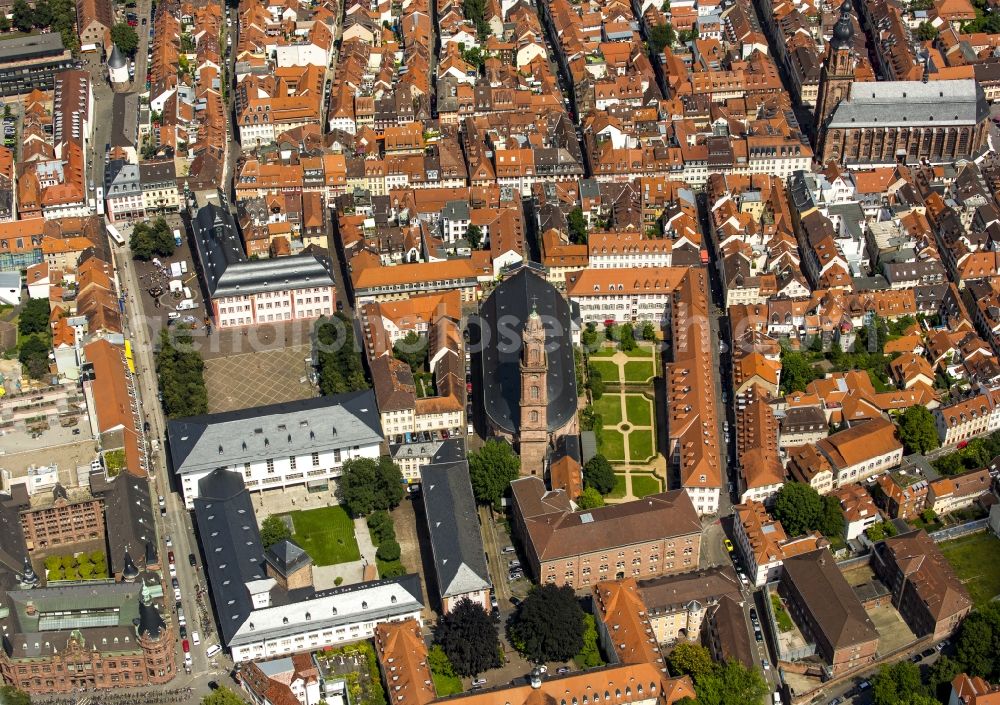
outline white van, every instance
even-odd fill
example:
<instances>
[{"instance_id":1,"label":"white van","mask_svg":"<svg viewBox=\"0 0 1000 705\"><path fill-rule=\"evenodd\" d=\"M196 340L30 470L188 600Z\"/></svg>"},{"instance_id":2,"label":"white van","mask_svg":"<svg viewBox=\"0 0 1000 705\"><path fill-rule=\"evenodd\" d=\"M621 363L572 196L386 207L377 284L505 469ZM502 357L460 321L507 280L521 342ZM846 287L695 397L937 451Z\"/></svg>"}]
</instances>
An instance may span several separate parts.
<instances>
[{"instance_id":1,"label":"white van","mask_svg":"<svg viewBox=\"0 0 1000 705\"><path fill-rule=\"evenodd\" d=\"M220 646L216 644L211 646L207 648L206 653L206 657L211 658L218 654L222 650Z\"/></svg>"},{"instance_id":2,"label":"white van","mask_svg":"<svg viewBox=\"0 0 1000 705\"><path fill-rule=\"evenodd\" d=\"M193 297L190 289L188 286L184 286L183 289L183 294L185 299L193 299Z\"/></svg>"},{"instance_id":3,"label":"white van","mask_svg":"<svg viewBox=\"0 0 1000 705\"><path fill-rule=\"evenodd\" d=\"M181 301L176 307L177 311L195 309L197 306L192 299L188 298Z\"/></svg>"},{"instance_id":4,"label":"white van","mask_svg":"<svg viewBox=\"0 0 1000 705\"><path fill-rule=\"evenodd\" d=\"M192 642L195 646L196 645L200 644L200 636L198 632L193 630L192 635Z\"/></svg>"}]
</instances>

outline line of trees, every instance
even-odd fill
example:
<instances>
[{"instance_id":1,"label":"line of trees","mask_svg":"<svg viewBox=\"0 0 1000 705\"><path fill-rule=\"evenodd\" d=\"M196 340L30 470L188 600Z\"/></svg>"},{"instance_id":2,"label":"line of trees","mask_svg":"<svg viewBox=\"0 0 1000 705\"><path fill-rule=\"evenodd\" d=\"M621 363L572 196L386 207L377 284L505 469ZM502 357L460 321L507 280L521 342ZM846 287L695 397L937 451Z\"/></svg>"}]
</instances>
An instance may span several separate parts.
<instances>
[{"instance_id":1,"label":"line of trees","mask_svg":"<svg viewBox=\"0 0 1000 705\"><path fill-rule=\"evenodd\" d=\"M190 330L187 326L175 326L175 335L172 339L169 329L162 329L160 339L160 347L156 354L156 369L164 410L169 418L199 415L208 412L207 391L204 379L204 362L199 352L193 348Z\"/></svg>"},{"instance_id":2,"label":"line of trees","mask_svg":"<svg viewBox=\"0 0 1000 705\"><path fill-rule=\"evenodd\" d=\"M323 395L333 395L371 388L362 368L360 351L356 349L353 323L345 314L338 312L331 318L322 317L317 321L315 332L318 351L319 379L320 390Z\"/></svg>"}]
</instances>

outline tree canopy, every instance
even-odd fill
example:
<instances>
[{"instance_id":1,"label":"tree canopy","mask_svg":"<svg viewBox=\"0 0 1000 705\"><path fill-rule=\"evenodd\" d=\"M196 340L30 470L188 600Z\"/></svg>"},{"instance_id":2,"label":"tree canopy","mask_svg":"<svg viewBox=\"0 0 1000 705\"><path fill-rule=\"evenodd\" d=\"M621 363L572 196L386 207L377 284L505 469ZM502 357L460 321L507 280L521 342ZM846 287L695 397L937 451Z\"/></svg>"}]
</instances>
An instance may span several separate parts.
<instances>
[{"instance_id":1,"label":"tree canopy","mask_svg":"<svg viewBox=\"0 0 1000 705\"><path fill-rule=\"evenodd\" d=\"M914 405L910 407L902 414L898 425L900 438L907 454L917 453L924 454L939 447L939 439L933 415L925 406Z\"/></svg>"},{"instance_id":2,"label":"tree canopy","mask_svg":"<svg viewBox=\"0 0 1000 705\"><path fill-rule=\"evenodd\" d=\"M172 340L169 329L161 330L160 347L156 354L156 368L160 392L162 393L164 410L169 418L197 415L207 413L207 392L204 380L204 363L201 356L192 346L192 339L186 328L182 327L175 327L175 336Z\"/></svg>"},{"instance_id":3,"label":"tree canopy","mask_svg":"<svg viewBox=\"0 0 1000 705\"><path fill-rule=\"evenodd\" d=\"M494 504L502 497L511 482L519 476L520 468L520 460L508 443L497 439L489 439L481 448L469 454L468 459L472 488L477 501L486 504Z\"/></svg>"},{"instance_id":4,"label":"tree canopy","mask_svg":"<svg viewBox=\"0 0 1000 705\"><path fill-rule=\"evenodd\" d=\"M533 587L518 609L509 627L511 642L520 653L533 662L565 661L580 653L584 647L584 614L571 587L546 584Z\"/></svg>"},{"instance_id":5,"label":"tree canopy","mask_svg":"<svg viewBox=\"0 0 1000 705\"><path fill-rule=\"evenodd\" d=\"M370 388L361 365L360 351L356 349L353 323L345 314L338 312L331 318L321 317L317 322L315 332L320 390L323 395L341 394Z\"/></svg>"},{"instance_id":6,"label":"tree canopy","mask_svg":"<svg viewBox=\"0 0 1000 705\"><path fill-rule=\"evenodd\" d=\"M576 500L576 503L579 509L583 510L597 508L605 506L604 498L596 488L592 487L586 487Z\"/></svg>"},{"instance_id":7,"label":"tree canopy","mask_svg":"<svg viewBox=\"0 0 1000 705\"><path fill-rule=\"evenodd\" d=\"M260 536L262 545L265 550L278 543L283 540L291 538L291 532L285 522L279 517L275 515L269 515L262 523L260 529Z\"/></svg>"},{"instance_id":8,"label":"tree canopy","mask_svg":"<svg viewBox=\"0 0 1000 705\"><path fill-rule=\"evenodd\" d=\"M369 458L354 458L344 462L337 490L338 499L352 517L364 516L376 510L388 510L397 506L402 500L405 493L402 474L399 468L389 456L383 456L376 460Z\"/></svg>"},{"instance_id":9,"label":"tree canopy","mask_svg":"<svg viewBox=\"0 0 1000 705\"><path fill-rule=\"evenodd\" d=\"M48 298L34 298L28 300L21 309L18 318L18 333L22 336L38 333L49 333L50 304Z\"/></svg>"},{"instance_id":10,"label":"tree canopy","mask_svg":"<svg viewBox=\"0 0 1000 705\"><path fill-rule=\"evenodd\" d=\"M159 218L150 225L144 222L135 223L130 240L130 246L134 259L142 261L150 261L154 256L167 257L173 255L176 245L172 232L165 219Z\"/></svg>"},{"instance_id":11,"label":"tree canopy","mask_svg":"<svg viewBox=\"0 0 1000 705\"><path fill-rule=\"evenodd\" d=\"M586 220L580 207L574 207L567 216L570 241L574 244L587 244L588 232Z\"/></svg>"},{"instance_id":12,"label":"tree canopy","mask_svg":"<svg viewBox=\"0 0 1000 705\"><path fill-rule=\"evenodd\" d=\"M804 483L796 482L788 482L783 485L776 497L772 514L774 518L780 521L788 536L798 536L806 533L816 528L820 524L824 511L824 498L812 487Z\"/></svg>"},{"instance_id":13,"label":"tree canopy","mask_svg":"<svg viewBox=\"0 0 1000 705\"><path fill-rule=\"evenodd\" d=\"M393 357L407 364L414 373L427 369L428 348L427 339L411 330L406 336L396 342L393 346Z\"/></svg>"},{"instance_id":14,"label":"tree canopy","mask_svg":"<svg viewBox=\"0 0 1000 705\"><path fill-rule=\"evenodd\" d=\"M434 635L434 642L441 646L456 673L463 676L473 676L499 666L501 662L500 656L501 648L497 631L490 617L482 607L467 598L462 598L454 608L439 619Z\"/></svg>"},{"instance_id":15,"label":"tree canopy","mask_svg":"<svg viewBox=\"0 0 1000 705\"><path fill-rule=\"evenodd\" d=\"M591 614L585 612L584 619L583 641L584 645L580 652L574 657L574 661L579 668L584 669L599 667L604 664L598 644L598 636L595 617Z\"/></svg>"},{"instance_id":16,"label":"tree canopy","mask_svg":"<svg viewBox=\"0 0 1000 705\"><path fill-rule=\"evenodd\" d=\"M11 685L4 685L0 687L0 702L3 705L31 705L30 696L25 692Z\"/></svg>"},{"instance_id":17,"label":"tree canopy","mask_svg":"<svg viewBox=\"0 0 1000 705\"><path fill-rule=\"evenodd\" d=\"M649 30L648 40L651 51L655 54L659 54L663 52L664 48L672 46L677 37L675 30L670 23L653 25Z\"/></svg>"},{"instance_id":18,"label":"tree canopy","mask_svg":"<svg viewBox=\"0 0 1000 705\"><path fill-rule=\"evenodd\" d=\"M693 678L705 676L711 673L715 665L707 648L697 643L680 642L671 652L667 658L667 662L671 673L677 675L689 675Z\"/></svg>"},{"instance_id":19,"label":"tree canopy","mask_svg":"<svg viewBox=\"0 0 1000 705\"><path fill-rule=\"evenodd\" d=\"M34 18L33 11L28 3L24 0L15 0L12 9L13 22L14 26L18 31L28 33L34 26Z\"/></svg>"},{"instance_id":20,"label":"tree canopy","mask_svg":"<svg viewBox=\"0 0 1000 705\"><path fill-rule=\"evenodd\" d=\"M584 465L583 472L584 484L586 488L593 488L598 491L601 495L605 495L613 490L615 483L615 477L613 469L609 461L602 454L597 454Z\"/></svg>"},{"instance_id":21,"label":"tree canopy","mask_svg":"<svg viewBox=\"0 0 1000 705\"><path fill-rule=\"evenodd\" d=\"M114 25L111 29L111 37L113 42L122 52L131 57L135 55L138 47L139 38L135 30L126 23L121 22Z\"/></svg>"},{"instance_id":22,"label":"tree canopy","mask_svg":"<svg viewBox=\"0 0 1000 705\"><path fill-rule=\"evenodd\" d=\"M927 688L922 684L919 667L915 664L908 661L901 661L890 665L883 665L872 680L872 697L875 705L938 705L938 701L930 695Z\"/></svg>"},{"instance_id":23,"label":"tree canopy","mask_svg":"<svg viewBox=\"0 0 1000 705\"><path fill-rule=\"evenodd\" d=\"M747 703L760 702L769 691L768 685L756 670L749 670L741 663L731 660L723 664L715 664L710 673L694 677L698 705L743 705Z\"/></svg>"},{"instance_id":24,"label":"tree canopy","mask_svg":"<svg viewBox=\"0 0 1000 705\"><path fill-rule=\"evenodd\" d=\"M220 686L202 698L201 705L246 705L246 702L226 686Z\"/></svg>"},{"instance_id":25,"label":"tree canopy","mask_svg":"<svg viewBox=\"0 0 1000 705\"><path fill-rule=\"evenodd\" d=\"M469 226L466 233L466 237L472 250L477 250L481 247L482 241L482 230L480 226L474 224Z\"/></svg>"}]
</instances>

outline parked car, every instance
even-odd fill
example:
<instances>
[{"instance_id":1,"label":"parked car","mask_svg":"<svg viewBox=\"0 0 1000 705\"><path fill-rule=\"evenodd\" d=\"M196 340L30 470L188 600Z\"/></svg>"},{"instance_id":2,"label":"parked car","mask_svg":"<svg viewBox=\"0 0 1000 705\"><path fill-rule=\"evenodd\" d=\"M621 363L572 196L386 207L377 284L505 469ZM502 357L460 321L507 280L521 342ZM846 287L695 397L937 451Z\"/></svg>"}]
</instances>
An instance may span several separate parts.
<instances>
[{"instance_id":1,"label":"parked car","mask_svg":"<svg viewBox=\"0 0 1000 705\"><path fill-rule=\"evenodd\" d=\"M484 686L487 682L488 681L484 678L480 677L472 681L472 685L475 686Z\"/></svg>"},{"instance_id":2,"label":"parked car","mask_svg":"<svg viewBox=\"0 0 1000 705\"><path fill-rule=\"evenodd\" d=\"M516 552L515 551L515 549L513 545L507 545L502 549L502 553L507 554Z\"/></svg>"},{"instance_id":3,"label":"parked car","mask_svg":"<svg viewBox=\"0 0 1000 705\"><path fill-rule=\"evenodd\" d=\"M182 649L185 654L189 653L190 651L190 645L187 639L182 640Z\"/></svg>"},{"instance_id":4,"label":"parked car","mask_svg":"<svg viewBox=\"0 0 1000 705\"><path fill-rule=\"evenodd\" d=\"M566 666L562 666L557 669L557 674L560 675L564 675L569 673L570 671L569 667Z\"/></svg>"},{"instance_id":5,"label":"parked car","mask_svg":"<svg viewBox=\"0 0 1000 705\"><path fill-rule=\"evenodd\" d=\"M192 567L197 567L197 562L196 557L194 553L190 553L188 557L189 563Z\"/></svg>"}]
</instances>

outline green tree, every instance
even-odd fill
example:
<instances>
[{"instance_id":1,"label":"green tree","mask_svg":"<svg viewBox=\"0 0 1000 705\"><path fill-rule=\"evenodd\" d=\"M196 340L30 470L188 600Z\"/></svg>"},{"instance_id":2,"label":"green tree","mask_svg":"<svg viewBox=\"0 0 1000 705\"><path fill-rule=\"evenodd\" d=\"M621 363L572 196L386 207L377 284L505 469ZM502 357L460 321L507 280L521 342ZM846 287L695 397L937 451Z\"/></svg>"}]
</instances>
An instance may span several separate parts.
<instances>
[{"instance_id":1,"label":"green tree","mask_svg":"<svg viewBox=\"0 0 1000 705\"><path fill-rule=\"evenodd\" d=\"M47 28L52 24L53 18L52 12L48 0L36 0L33 15L33 21L36 28L43 29Z\"/></svg>"},{"instance_id":2,"label":"green tree","mask_svg":"<svg viewBox=\"0 0 1000 705\"><path fill-rule=\"evenodd\" d=\"M111 30L111 37L114 44L118 46L119 50L131 57L135 55L138 47L139 38L135 30L126 23L116 23Z\"/></svg>"},{"instance_id":3,"label":"green tree","mask_svg":"<svg viewBox=\"0 0 1000 705\"><path fill-rule=\"evenodd\" d=\"M18 360L26 369L29 375L35 379L42 379L49 371L49 360L50 344L44 339L35 335L22 339L18 352Z\"/></svg>"},{"instance_id":4,"label":"green tree","mask_svg":"<svg viewBox=\"0 0 1000 705\"><path fill-rule=\"evenodd\" d=\"M508 443L497 439L489 439L480 449L469 454L468 459L472 488L477 501L486 504L495 504L503 495L511 482L520 475L520 460Z\"/></svg>"},{"instance_id":5,"label":"green tree","mask_svg":"<svg viewBox=\"0 0 1000 705\"><path fill-rule=\"evenodd\" d=\"M328 395L340 394L370 388L361 365L361 352L355 342L353 322L343 313L338 312L331 318L321 317L317 322L315 332L316 350L319 372L319 384L322 394Z\"/></svg>"},{"instance_id":6,"label":"green tree","mask_svg":"<svg viewBox=\"0 0 1000 705\"><path fill-rule=\"evenodd\" d=\"M964 671L960 663L956 660L948 656L941 656L930 667L927 678L928 692L942 702L947 702L951 691L951 683L955 677Z\"/></svg>"},{"instance_id":7,"label":"green tree","mask_svg":"<svg viewBox=\"0 0 1000 705\"><path fill-rule=\"evenodd\" d=\"M386 539L380 543L376 552L376 557L380 560L387 562L400 560L401 550L399 543L394 539Z\"/></svg>"},{"instance_id":8,"label":"green tree","mask_svg":"<svg viewBox=\"0 0 1000 705\"><path fill-rule=\"evenodd\" d=\"M820 376L803 353L784 350L781 356L782 367L781 372L781 394L788 394L795 391L805 391L806 386Z\"/></svg>"},{"instance_id":9,"label":"green tree","mask_svg":"<svg viewBox=\"0 0 1000 705\"><path fill-rule=\"evenodd\" d=\"M376 510L367 516L367 524L374 541L377 545L388 539L395 539L395 533L393 523L391 518L387 511L383 510Z\"/></svg>"},{"instance_id":10,"label":"green tree","mask_svg":"<svg viewBox=\"0 0 1000 705\"><path fill-rule=\"evenodd\" d=\"M677 38L676 32L670 23L654 25L649 29L648 40L651 51L655 54L659 54L663 52L664 48L672 46Z\"/></svg>"},{"instance_id":11,"label":"green tree","mask_svg":"<svg viewBox=\"0 0 1000 705\"><path fill-rule=\"evenodd\" d=\"M203 414L207 412L207 392L204 380L204 363L200 355L192 346L193 342L188 328L181 326L175 327L173 339L168 329L161 330L160 347L156 354L156 367L160 391L163 397L163 405L168 417L173 418Z\"/></svg>"},{"instance_id":12,"label":"green tree","mask_svg":"<svg viewBox=\"0 0 1000 705\"><path fill-rule=\"evenodd\" d=\"M34 25L34 16L33 11L25 0L15 0L12 9L13 24L18 31L26 33L31 31Z\"/></svg>"},{"instance_id":13,"label":"green tree","mask_svg":"<svg viewBox=\"0 0 1000 705\"><path fill-rule=\"evenodd\" d=\"M481 606L464 597L454 608L439 619L434 635L434 642L441 646L456 673L463 676L473 676L501 665L500 658L501 648L497 631L490 617Z\"/></svg>"},{"instance_id":14,"label":"green tree","mask_svg":"<svg viewBox=\"0 0 1000 705\"><path fill-rule=\"evenodd\" d=\"M829 495L823 497L824 506L821 515L815 528L825 536L841 536L844 532L844 514L837 498Z\"/></svg>"},{"instance_id":15,"label":"green tree","mask_svg":"<svg viewBox=\"0 0 1000 705\"><path fill-rule=\"evenodd\" d=\"M533 587L526 598L519 606L509 627L511 642L519 652L531 661L538 663L568 660L583 650L584 614L571 587L547 584Z\"/></svg>"},{"instance_id":16,"label":"green tree","mask_svg":"<svg viewBox=\"0 0 1000 705\"><path fill-rule=\"evenodd\" d=\"M44 563L46 570L55 570L60 568L62 564L60 556L55 555L51 555L46 557Z\"/></svg>"},{"instance_id":17,"label":"green tree","mask_svg":"<svg viewBox=\"0 0 1000 705\"><path fill-rule=\"evenodd\" d=\"M81 576L77 567L70 567L64 569L64 578L67 580L79 580Z\"/></svg>"},{"instance_id":18,"label":"green tree","mask_svg":"<svg viewBox=\"0 0 1000 705\"><path fill-rule=\"evenodd\" d=\"M466 237L472 249L476 250L480 249L482 242L482 230L480 226L476 225L470 225L466 233Z\"/></svg>"},{"instance_id":19,"label":"green tree","mask_svg":"<svg viewBox=\"0 0 1000 705\"><path fill-rule=\"evenodd\" d=\"M29 335L38 333L49 334L50 330L49 323L51 310L48 298L34 298L27 301L22 308L18 317L18 331L21 336Z\"/></svg>"},{"instance_id":20,"label":"green tree","mask_svg":"<svg viewBox=\"0 0 1000 705\"><path fill-rule=\"evenodd\" d=\"M598 644L598 635L596 627L596 620L592 614L584 614L583 647L579 653L574 657L574 661L580 669L596 668L604 664Z\"/></svg>"},{"instance_id":21,"label":"green tree","mask_svg":"<svg viewBox=\"0 0 1000 705\"><path fill-rule=\"evenodd\" d=\"M920 516L924 522L929 524L934 522L937 518L937 514L933 508L927 508L921 512Z\"/></svg>"},{"instance_id":22,"label":"green tree","mask_svg":"<svg viewBox=\"0 0 1000 705\"><path fill-rule=\"evenodd\" d=\"M798 536L806 533L819 525L824 512L824 500L813 487L804 483L796 482L789 482L784 484L775 499L773 515L782 525L789 536Z\"/></svg>"},{"instance_id":23,"label":"green tree","mask_svg":"<svg viewBox=\"0 0 1000 705\"><path fill-rule=\"evenodd\" d=\"M933 415L925 406L916 405L908 408L901 417L898 424L899 435L907 454L917 453L924 454L939 447L939 439Z\"/></svg>"},{"instance_id":24,"label":"green tree","mask_svg":"<svg viewBox=\"0 0 1000 705\"><path fill-rule=\"evenodd\" d=\"M996 680L1000 672L1000 663L998 657L1000 642L1000 603L990 602L972 613L962 622L956 643L955 659L961 669L971 675Z\"/></svg>"},{"instance_id":25,"label":"green tree","mask_svg":"<svg viewBox=\"0 0 1000 705\"><path fill-rule=\"evenodd\" d=\"M600 347L601 343L600 337L596 330L596 325L592 322L588 322L581 334L581 345L585 351L589 354L596 352Z\"/></svg>"},{"instance_id":26,"label":"green tree","mask_svg":"<svg viewBox=\"0 0 1000 705\"><path fill-rule=\"evenodd\" d=\"M635 340L633 329L630 325L622 325L618 327L619 332L618 341L618 346L623 352L628 352L636 350L638 346Z\"/></svg>"},{"instance_id":27,"label":"green tree","mask_svg":"<svg viewBox=\"0 0 1000 705\"><path fill-rule=\"evenodd\" d=\"M414 373L422 371L426 369L428 353L427 339L411 330L405 337L395 343L393 347L393 356L408 365Z\"/></svg>"},{"instance_id":28,"label":"green tree","mask_svg":"<svg viewBox=\"0 0 1000 705\"><path fill-rule=\"evenodd\" d=\"M209 694L203 697L201 701L201 705L246 705L245 701L234 692L225 686L219 686Z\"/></svg>"},{"instance_id":29,"label":"green tree","mask_svg":"<svg viewBox=\"0 0 1000 705\"><path fill-rule=\"evenodd\" d=\"M678 675L689 675L694 679L711 674L714 668L714 663L707 648L699 644L683 642L675 647L667 657L667 661L671 674Z\"/></svg>"},{"instance_id":30,"label":"green tree","mask_svg":"<svg viewBox=\"0 0 1000 705\"><path fill-rule=\"evenodd\" d=\"M0 688L0 704L5 705L31 705L30 696L25 692L11 685L5 685Z\"/></svg>"},{"instance_id":31,"label":"green tree","mask_svg":"<svg viewBox=\"0 0 1000 705\"><path fill-rule=\"evenodd\" d=\"M46 577L48 581L57 581L65 579L65 574L62 568L47 569Z\"/></svg>"},{"instance_id":32,"label":"green tree","mask_svg":"<svg viewBox=\"0 0 1000 705\"><path fill-rule=\"evenodd\" d=\"M262 546L266 550L280 542L291 538L291 532L285 521L276 515L270 515L263 520L260 529L260 537Z\"/></svg>"},{"instance_id":33,"label":"green tree","mask_svg":"<svg viewBox=\"0 0 1000 705\"><path fill-rule=\"evenodd\" d=\"M748 670L742 663L732 660L722 664L716 664L711 673L695 678L695 690L697 694L697 705L744 705L748 703L760 702L769 691L768 686L757 670Z\"/></svg>"},{"instance_id":34,"label":"green tree","mask_svg":"<svg viewBox=\"0 0 1000 705\"><path fill-rule=\"evenodd\" d=\"M338 499L352 517L364 516L376 510L387 510L398 506L405 493L402 474L398 466L387 456L383 456L376 460L369 458L357 458L346 461L343 465L341 478L337 490Z\"/></svg>"},{"instance_id":35,"label":"green tree","mask_svg":"<svg viewBox=\"0 0 1000 705\"><path fill-rule=\"evenodd\" d=\"M587 223L582 210L580 207L574 207L569 213L567 217L569 234L570 241L575 244L586 244L588 239L588 232Z\"/></svg>"},{"instance_id":36,"label":"green tree","mask_svg":"<svg viewBox=\"0 0 1000 705\"><path fill-rule=\"evenodd\" d=\"M577 507L582 510L592 509L605 506L604 498L596 488L592 487L586 487L576 500Z\"/></svg>"},{"instance_id":37,"label":"green tree","mask_svg":"<svg viewBox=\"0 0 1000 705\"><path fill-rule=\"evenodd\" d=\"M94 575L95 569L94 564L90 563L84 563L79 566L78 570L80 575L82 579L87 580L91 579Z\"/></svg>"},{"instance_id":38,"label":"green tree","mask_svg":"<svg viewBox=\"0 0 1000 705\"><path fill-rule=\"evenodd\" d=\"M936 701L928 695L927 690L921 681L920 671L917 665L908 661L901 661L894 664L881 666L878 672L872 680L872 690L874 705L932 705Z\"/></svg>"},{"instance_id":39,"label":"green tree","mask_svg":"<svg viewBox=\"0 0 1000 705\"><path fill-rule=\"evenodd\" d=\"M0 12L0 31L5 33L10 31L11 27L11 23L6 14L7 13Z\"/></svg>"},{"instance_id":40,"label":"green tree","mask_svg":"<svg viewBox=\"0 0 1000 705\"><path fill-rule=\"evenodd\" d=\"M583 477L585 487L596 489L601 495L606 495L613 490L615 483L615 477L613 469L609 461L602 454L597 454L586 463L583 468Z\"/></svg>"},{"instance_id":41,"label":"green tree","mask_svg":"<svg viewBox=\"0 0 1000 705\"><path fill-rule=\"evenodd\" d=\"M656 339L656 328L653 323L647 321L642 324L640 329L641 339L651 341Z\"/></svg>"},{"instance_id":42,"label":"green tree","mask_svg":"<svg viewBox=\"0 0 1000 705\"><path fill-rule=\"evenodd\" d=\"M602 398L605 390L605 385L601 371L592 365L588 368L588 376L587 387L591 394L592 399L596 401Z\"/></svg>"},{"instance_id":43,"label":"green tree","mask_svg":"<svg viewBox=\"0 0 1000 705\"><path fill-rule=\"evenodd\" d=\"M937 38L939 33L938 29L925 20L917 27L916 34L917 38L922 41L931 41Z\"/></svg>"}]
</instances>

